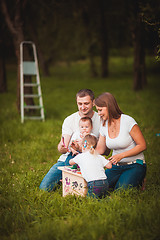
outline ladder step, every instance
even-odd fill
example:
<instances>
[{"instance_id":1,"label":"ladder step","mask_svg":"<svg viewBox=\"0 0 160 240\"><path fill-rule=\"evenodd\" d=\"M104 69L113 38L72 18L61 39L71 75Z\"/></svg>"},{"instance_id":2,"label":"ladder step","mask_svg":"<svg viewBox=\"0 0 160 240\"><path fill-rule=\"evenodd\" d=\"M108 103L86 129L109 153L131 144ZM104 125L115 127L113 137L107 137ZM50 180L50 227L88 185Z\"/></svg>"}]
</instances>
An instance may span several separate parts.
<instances>
[{"instance_id":1,"label":"ladder step","mask_svg":"<svg viewBox=\"0 0 160 240\"><path fill-rule=\"evenodd\" d=\"M24 119L28 119L37 120L44 120L44 118L40 116L27 116L29 117L25 116L24 115Z\"/></svg>"},{"instance_id":2,"label":"ladder step","mask_svg":"<svg viewBox=\"0 0 160 240\"><path fill-rule=\"evenodd\" d=\"M33 94L26 94L25 93L24 98L35 98L38 97L36 98L41 97L41 95Z\"/></svg>"},{"instance_id":3,"label":"ladder step","mask_svg":"<svg viewBox=\"0 0 160 240\"><path fill-rule=\"evenodd\" d=\"M25 108L23 109L40 109L44 107L37 105L27 105L23 107Z\"/></svg>"},{"instance_id":4,"label":"ladder step","mask_svg":"<svg viewBox=\"0 0 160 240\"><path fill-rule=\"evenodd\" d=\"M41 84L33 83L24 83L24 87L36 87L40 85Z\"/></svg>"}]
</instances>

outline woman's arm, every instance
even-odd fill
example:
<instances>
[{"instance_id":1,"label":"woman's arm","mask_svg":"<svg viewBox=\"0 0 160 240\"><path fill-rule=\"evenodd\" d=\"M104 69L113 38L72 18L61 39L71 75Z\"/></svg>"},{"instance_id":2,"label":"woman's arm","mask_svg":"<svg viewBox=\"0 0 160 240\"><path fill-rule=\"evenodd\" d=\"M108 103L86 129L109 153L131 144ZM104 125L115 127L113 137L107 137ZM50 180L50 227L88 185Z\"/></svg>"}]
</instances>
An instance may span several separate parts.
<instances>
[{"instance_id":1,"label":"woman's arm","mask_svg":"<svg viewBox=\"0 0 160 240\"><path fill-rule=\"evenodd\" d=\"M123 152L119 154L117 154L109 158L110 161L111 159L111 162L115 164L123 158L134 156L144 151L145 149L146 151L146 143L142 133L138 125L136 125L138 124L134 125L130 132L131 137L132 137L136 144L137 145L133 148L127 151Z\"/></svg>"},{"instance_id":2,"label":"woman's arm","mask_svg":"<svg viewBox=\"0 0 160 240\"><path fill-rule=\"evenodd\" d=\"M96 149L97 152L102 155L107 155L105 156L109 155L110 151L111 150L107 148L106 143L106 138L100 134Z\"/></svg>"}]
</instances>

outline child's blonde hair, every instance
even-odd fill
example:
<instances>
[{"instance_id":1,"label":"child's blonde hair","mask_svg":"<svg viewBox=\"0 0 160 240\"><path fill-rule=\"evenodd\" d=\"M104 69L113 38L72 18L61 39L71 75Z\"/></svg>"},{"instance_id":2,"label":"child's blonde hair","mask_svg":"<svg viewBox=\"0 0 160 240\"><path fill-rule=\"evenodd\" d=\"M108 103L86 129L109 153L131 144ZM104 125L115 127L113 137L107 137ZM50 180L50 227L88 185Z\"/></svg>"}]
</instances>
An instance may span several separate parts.
<instances>
[{"instance_id":1,"label":"child's blonde hair","mask_svg":"<svg viewBox=\"0 0 160 240\"><path fill-rule=\"evenodd\" d=\"M95 149L97 145L97 138L94 136L89 134L85 136L82 141L82 144L84 148L89 150L91 154L94 154L95 153Z\"/></svg>"}]
</instances>

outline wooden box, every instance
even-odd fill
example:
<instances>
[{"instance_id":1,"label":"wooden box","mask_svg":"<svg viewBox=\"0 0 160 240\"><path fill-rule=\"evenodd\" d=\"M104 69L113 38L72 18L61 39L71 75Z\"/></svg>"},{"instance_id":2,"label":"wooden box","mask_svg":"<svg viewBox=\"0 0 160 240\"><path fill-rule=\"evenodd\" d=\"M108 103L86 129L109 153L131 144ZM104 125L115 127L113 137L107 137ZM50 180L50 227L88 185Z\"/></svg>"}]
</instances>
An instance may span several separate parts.
<instances>
[{"instance_id":1,"label":"wooden box","mask_svg":"<svg viewBox=\"0 0 160 240\"><path fill-rule=\"evenodd\" d=\"M85 197L87 193L88 189L87 188L87 183L83 177L82 178L81 172L76 169L72 169L72 167L70 166L66 166L64 167L58 167L59 170L62 170L62 177L63 197L69 194L73 194L78 195Z\"/></svg>"}]
</instances>

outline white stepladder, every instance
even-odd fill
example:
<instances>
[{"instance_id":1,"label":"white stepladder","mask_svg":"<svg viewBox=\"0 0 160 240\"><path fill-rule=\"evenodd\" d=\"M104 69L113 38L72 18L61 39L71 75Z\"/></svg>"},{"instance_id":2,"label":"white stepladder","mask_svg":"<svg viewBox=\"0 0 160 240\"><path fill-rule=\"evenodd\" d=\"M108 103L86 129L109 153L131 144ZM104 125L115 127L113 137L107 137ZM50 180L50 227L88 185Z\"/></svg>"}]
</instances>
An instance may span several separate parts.
<instances>
[{"instance_id":1,"label":"white stepladder","mask_svg":"<svg viewBox=\"0 0 160 240\"><path fill-rule=\"evenodd\" d=\"M33 42L29 41L22 41L20 45L20 90L21 110L21 123L23 123L25 119L38 120L40 120L44 121L45 119L44 113L44 109L41 89L39 72L37 56L35 44ZM32 61L25 60L24 55L24 47L28 46L27 47L29 46L32 51L33 59ZM38 116L34 116L28 115L30 116L25 115L25 109L39 110L39 112ZM37 99L36 105L26 105L24 101L24 98L32 98ZM34 89L34 94L25 94L24 92L24 88L31 87ZM34 81L27 83L24 81L24 77L28 75L34 77Z\"/></svg>"}]
</instances>

